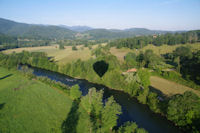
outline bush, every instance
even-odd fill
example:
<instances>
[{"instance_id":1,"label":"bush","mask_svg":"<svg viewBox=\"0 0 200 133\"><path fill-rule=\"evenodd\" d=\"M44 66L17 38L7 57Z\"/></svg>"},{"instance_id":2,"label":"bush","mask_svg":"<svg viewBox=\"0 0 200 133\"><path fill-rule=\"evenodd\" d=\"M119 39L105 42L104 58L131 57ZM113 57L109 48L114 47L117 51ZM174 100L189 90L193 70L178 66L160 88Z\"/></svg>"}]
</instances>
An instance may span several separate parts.
<instances>
[{"instance_id":1,"label":"bush","mask_svg":"<svg viewBox=\"0 0 200 133\"><path fill-rule=\"evenodd\" d=\"M76 100L80 98L82 94L82 93L79 89L79 85L75 84L77 85L72 86L70 90L70 95L73 100Z\"/></svg>"},{"instance_id":2,"label":"bush","mask_svg":"<svg viewBox=\"0 0 200 133\"><path fill-rule=\"evenodd\" d=\"M76 46L72 46L72 50L78 50Z\"/></svg>"}]
</instances>

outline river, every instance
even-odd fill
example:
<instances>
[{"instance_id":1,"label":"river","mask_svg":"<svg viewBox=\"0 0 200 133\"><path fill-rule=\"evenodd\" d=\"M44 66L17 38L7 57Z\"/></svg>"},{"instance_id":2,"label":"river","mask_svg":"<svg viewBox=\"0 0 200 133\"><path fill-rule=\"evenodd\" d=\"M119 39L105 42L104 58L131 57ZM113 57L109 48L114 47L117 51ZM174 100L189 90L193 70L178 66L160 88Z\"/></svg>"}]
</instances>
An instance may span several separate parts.
<instances>
[{"instance_id":1,"label":"river","mask_svg":"<svg viewBox=\"0 0 200 133\"><path fill-rule=\"evenodd\" d=\"M147 106L147 105L140 104L135 98L131 98L128 94L121 91L110 89L102 85L91 83L85 80L80 79L76 79L65 75L54 72L41 69L37 68L31 68L35 71L32 73L38 76L45 76L53 80L59 81L67 85L71 86L77 84L79 85L83 95L87 94L89 88L94 87L98 89L103 89L104 91L104 99L105 99L112 95L117 102L121 105L122 109L122 113L119 117L118 124L118 126L122 125L124 122L128 121L132 121L136 122L138 126L144 128L150 133L181 133L180 129L173 124L173 123L169 121L164 117L158 114L153 113Z\"/></svg>"}]
</instances>

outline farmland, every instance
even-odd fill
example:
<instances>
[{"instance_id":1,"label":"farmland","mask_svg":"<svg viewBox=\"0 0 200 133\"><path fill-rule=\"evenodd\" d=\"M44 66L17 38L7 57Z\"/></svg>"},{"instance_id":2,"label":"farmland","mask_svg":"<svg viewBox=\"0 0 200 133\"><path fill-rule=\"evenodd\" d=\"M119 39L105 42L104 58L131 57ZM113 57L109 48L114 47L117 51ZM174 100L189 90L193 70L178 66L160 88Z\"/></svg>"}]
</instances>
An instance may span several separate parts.
<instances>
[{"instance_id":1,"label":"farmland","mask_svg":"<svg viewBox=\"0 0 200 133\"><path fill-rule=\"evenodd\" d=\"M123 48L117 49L116 47L112 47L110 50L110 52L114 55L121 61L123 61L125 55L129 52L133 52L137 54L139 54L140 50L141 51L145 52L145 50L149 49L153 50L154 53L158 55L169 53L172 53L177 47L184 46L190 47L192 51L195 51L200 50L200 43L196 43L194 44L186 44L182 45L184 44L172 45L173 46L168 45L156 46L150 44L146 46L141 49L134 49L132 50L128 48Z\"/></svg>"},{"instance_id":2,"label":"farmland","mask_svg":"<svg viewBox=\"0 0 200 133\"><path fill-rule=\"evenodd\" d=\"M171 96L177 94L182 94L186 91L191 91L195 93L200 96L200 91L196 90L193 89L183 85L167 80L156 76L152 76L150 77L151 85L152 87L160 91L165 95L167 96Z\"/></svg>"},{"instance_id":3,"label":"farmland","mask_svg":"<svg viewBox=\"0 0 200 133\"><path fill-rule=\"evenodd\" d=\"M46 52L49 57L53 57L55 61L62 65L63 64L69 63L75 60L80 59L84 61L85 60L87 60L92 57L91 53L91 49L82 45L77 46L77 49L79 50L72 50L72 46L65 46L65 49L61 50L60 50L58 45L54 45L50 46L32 47L31 47L12 49L4 51L4 53L9 54L13 52L14 52L18 53L23 51L38 52ZM194 44L176 45L171 46L167 45L157 46L152 45L148 45L144 47L141 49L134 49L132 50L128 48L122 48L118 49L114 47L111 47L110 50L111 54L115 55L118 59L119 61L123 62L124 58L125 55L129 52L133 52L137 54L141 51L145 52L145 50L150 49L154 51L154 53L159 55L173 52L177 47L182 46L186 46L190 47L192 51L195 51L200 50L200 43L196 43ZM93 48L92 49L96 48L99 45L95 45L91 47ZM101 44L104 46L107 44Z\"/></svg>"},{"instance_id":4,"label":"farmland","mask_svg":"<svg viewBox=\"0 0 200 133\"><path fill-rule=\"evenodd\" d=\"M9 54L13 52L14 52L18 53L23 51L36 52L45 52L49 57L53 57L56 62L58 62L58 64L64 64L78 59L85 60L86 60L93 56L91 56L91 49L90 51L88 47L83 47L82 45L78 46L77 47L78 50L72 50L72 46L65 46L65 49L60 50L58 45L54 45L52 46L48 46L36 47L32 47L22 48L12 49L4 51L4 53ZM95 47L97 46L93 46L93 48Z\"/></svg>"}]
</instances>

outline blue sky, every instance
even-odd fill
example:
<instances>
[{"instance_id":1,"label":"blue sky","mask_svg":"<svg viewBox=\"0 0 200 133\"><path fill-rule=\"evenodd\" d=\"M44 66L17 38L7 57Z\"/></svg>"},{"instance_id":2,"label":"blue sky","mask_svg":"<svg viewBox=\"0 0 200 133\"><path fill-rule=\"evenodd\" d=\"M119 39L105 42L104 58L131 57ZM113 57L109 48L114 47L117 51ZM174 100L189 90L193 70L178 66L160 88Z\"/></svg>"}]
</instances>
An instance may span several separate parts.
<instances>
[{"instance_id":1,"label":"blue sky","mask_svg":"<svg viewBox=\"0 0 200 133\"><path fill-rule=\"evenodd\" d=\"M135 27L142 28L146 28L160 30L185 30L200 29L200 0L0 0L0 17L13 20L20 22L30 23L35 24L47 24L56 25L60 24L72 26L75 25L85 25L97 28L113 28L122 29Z\"/></svg>"}]
</instances>

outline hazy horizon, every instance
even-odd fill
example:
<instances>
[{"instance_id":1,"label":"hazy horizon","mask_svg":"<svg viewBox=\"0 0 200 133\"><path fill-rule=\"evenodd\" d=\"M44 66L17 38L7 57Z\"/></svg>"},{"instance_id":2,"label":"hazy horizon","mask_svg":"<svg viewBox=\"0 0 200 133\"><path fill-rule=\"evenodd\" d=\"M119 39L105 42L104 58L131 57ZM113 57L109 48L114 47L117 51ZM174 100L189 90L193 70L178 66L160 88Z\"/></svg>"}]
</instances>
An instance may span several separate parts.
<instances>
[{"instance_id":1,"label":"hazy horizon","mask_svg":"<svg viewBox=\"0 0 200 133\"><path fill-rule=\"evenodd\" d=\"M99 1L97 0L87 0L83 1L79 0L72 0L66 1L62 0L54 1L47 0L41 1L37 0L33 1L17 0L19 1L4 0L0 0L0 18L8 19L14 21L24 23L32 24L55 25L78 26L88 26L94 28L118 29L139 28L145 28L153 30L168 30L172 31L179 30L193 30L200 29L200 19L199 15L200 9L200 0L150 0L149 1L143 0L125 0L127 1L120 0L116 1L112 0L108 1L104 0Z\"/></svg>"}]
</instances>

